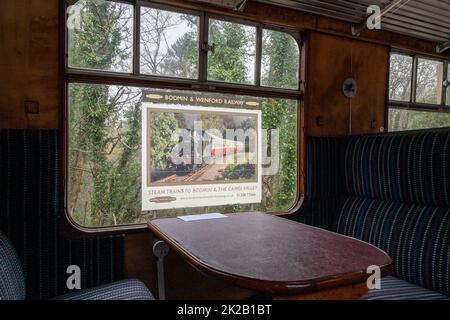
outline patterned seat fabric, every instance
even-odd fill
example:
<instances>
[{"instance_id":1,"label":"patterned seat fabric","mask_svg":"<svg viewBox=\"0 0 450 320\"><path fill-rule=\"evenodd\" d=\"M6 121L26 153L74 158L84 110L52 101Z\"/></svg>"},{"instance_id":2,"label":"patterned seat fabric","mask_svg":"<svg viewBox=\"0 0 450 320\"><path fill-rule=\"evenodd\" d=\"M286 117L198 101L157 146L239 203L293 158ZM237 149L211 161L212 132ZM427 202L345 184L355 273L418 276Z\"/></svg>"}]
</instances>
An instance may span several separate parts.
<instances>
[{"instance_id":1,"label":"patterned seat fabric","mask_svg":"<svg viewBox=\"0 0 450 320\"><path fill-rule=\"evenodd\" d=\"M20 261L12 245L3 233L0 232L0 300L25 300L25 281Z\"/></svg>"},{"instance_id":2,"label":"patterned seat fabric","mask_svg":"<svg viewBox=\"0 0 450 320\"><path fill-rule=\"evenodd\" d=\"M341 207L340 214L336 217L334 231L371 243L384 250L390 255L394 263L396 277L435 291L450 295L450 209L403 204L401 203L380 201L363 198L348 198Z\"/></svg>"},{"instance_id":3,"label":"patterned seat fabric","mask_svg":"<svg viewBox=\"0 0 450 320\"><path fill-rule=\"evenodd\" d=\"M387 277L382 279L381 284L381 289L377 290L371 290L365 295L360 299L364 300L450 300L450 297L445 296L436 292L428 290L419 286L410 283L394 277Z\"/></svg>"},{"instance_id":4,"label":"patterned seat fabric","mask_svg":"<svg viewBox=\"0 0 450 320\"><path fill-rule=\"evenodd\" d=\"M450 130L441 130L385 135L379 135L352 137L345 139L341 151L341 161L343 168L344 194L353 196L411 204L438 207L450 208Z\"/></svg>"},{"instance_id":5,"label":"patterned seat fabric","mask_svg":"<svg viewBox=\"0 0 450 320\"><path fill-rule=\"evenodd\" d=\"M298 220L302 222L341 233L374 244L389 253L393 259L395 270L394 276L411 284L446 295L450 295L450 128L440 130L432 130L339 138L310 138L308 142L308 159L307 196L305 202L305 212Z\"/></svg>"},{"instance_id":6,"label":"patterned seat fabric","mask_svg":"<svg viewBox=\"0 0 450 320\"><path fill-rule=\"evenodd\" d=\"M82 290L54 298L56 300L134 300L154 300L154 298L145 285L141 281L133 279L116 282L100 286L95 288Z\"/></svg>"},{"instance_id":7,"label":"patterned seat fabric","mask_svg":"<svg viewBox=\"0 0 450 320\"><path fill-rule=\"evenodd\" d=\"M16 252L11 244L4 234L0 232L0 300L24 300L26 295L25 286L25 281L21 265ZM57 297L58 300L154 300L154 299L147 287L141 281L132 279L116 282L89 289L83 290Z\"/></svg>"},{"instance_id":8,"label":"patterned seat fabric","mask_svg":"<svg viewBox=\"0 0 450 320\"><path fill-rule=\"evenodd\" d=\"M336 138L320 138L312 137L308 139L307 150L307 184L305 201L302 206L303 210L302 215L293 218L296 221L329 230L332 226L334 215L339 203L339 198L343 188L340 186L339 169L340 160L339 153L340 140Z\"/></svg>"}]
</instances>

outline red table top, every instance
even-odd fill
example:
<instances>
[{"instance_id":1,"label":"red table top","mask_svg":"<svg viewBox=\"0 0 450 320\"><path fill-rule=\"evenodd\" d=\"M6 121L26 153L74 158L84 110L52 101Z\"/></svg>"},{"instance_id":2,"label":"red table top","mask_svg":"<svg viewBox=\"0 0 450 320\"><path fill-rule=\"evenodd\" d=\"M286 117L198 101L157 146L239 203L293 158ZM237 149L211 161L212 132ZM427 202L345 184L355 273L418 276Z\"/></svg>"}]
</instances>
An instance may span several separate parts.
<instances>
[{"instance_id":1,"label":"red table top","mask_svg":"<svg viewBox=\"0 0 450 320\"><path fill-rule=\"evenodd\" d=\"M380 266L383 275L389 274L393 268L391 258L382 250L365 242L335 233L267 214L259 213L239 213L230 215L226 218L185 222L177 218L160 219L149 222L148 226L155 235L163 240L174 250L200 271L232 282L242 287L269 293L298 293L317 290L320 288L333 287L362 283L368 278L367 268L373 265Z\"/></svg>"}]
</instances>

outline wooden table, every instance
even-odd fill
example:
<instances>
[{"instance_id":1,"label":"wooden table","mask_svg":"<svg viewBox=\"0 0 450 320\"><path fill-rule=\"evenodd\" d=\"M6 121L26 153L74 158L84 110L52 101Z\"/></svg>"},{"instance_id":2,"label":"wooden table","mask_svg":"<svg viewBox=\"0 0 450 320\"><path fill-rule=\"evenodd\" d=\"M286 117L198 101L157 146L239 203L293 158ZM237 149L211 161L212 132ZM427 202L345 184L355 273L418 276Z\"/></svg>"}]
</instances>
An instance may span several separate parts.
<instances>
[{"instance_id":1,"label":"wooden table","mask_svg":"<svg viewBox=\"0 0 450 320\"><path fill-rule=\"evenodd\" d=\"M375 265L381 267L382 277L392 272L392 259L383 251L369 244L352 238L271 215L260 213L236 213L222 219L203 220L186 222L178 218L158 219L148 223L150 230L193 266L200 271L211 276L219 278L244 288L266 293L275 298L288 299L357 299L367 291L366 280L370 275L366 273L369 266Z\"/></svg>"}]
</instances>

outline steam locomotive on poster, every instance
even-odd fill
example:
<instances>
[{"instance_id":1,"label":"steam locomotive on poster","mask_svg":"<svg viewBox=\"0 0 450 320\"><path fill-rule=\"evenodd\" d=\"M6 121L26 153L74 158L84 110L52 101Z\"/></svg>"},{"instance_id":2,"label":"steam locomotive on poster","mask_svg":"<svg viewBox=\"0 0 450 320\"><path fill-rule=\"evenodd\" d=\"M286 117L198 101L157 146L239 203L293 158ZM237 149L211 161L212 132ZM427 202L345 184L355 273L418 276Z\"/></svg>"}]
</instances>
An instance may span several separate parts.
<instances>
[{"instance_id":1,"label":"steam locomotive on poster","mask_svg":"<svg viewBox=\"0 0 450 320\"><path fill-rule=\"evenodd\" d=\"M171 161L172 165L176 163L175 167L177 174L187 174L199 169L206 165L214 162L214 160L219 160L228 155L239 154L246 152L246 146L244 142L225 139L221 137L206 133L203 136L194 131L190 135L191 148L190 152L180 152L178 161Z\"/></svg>"}]
</instances>

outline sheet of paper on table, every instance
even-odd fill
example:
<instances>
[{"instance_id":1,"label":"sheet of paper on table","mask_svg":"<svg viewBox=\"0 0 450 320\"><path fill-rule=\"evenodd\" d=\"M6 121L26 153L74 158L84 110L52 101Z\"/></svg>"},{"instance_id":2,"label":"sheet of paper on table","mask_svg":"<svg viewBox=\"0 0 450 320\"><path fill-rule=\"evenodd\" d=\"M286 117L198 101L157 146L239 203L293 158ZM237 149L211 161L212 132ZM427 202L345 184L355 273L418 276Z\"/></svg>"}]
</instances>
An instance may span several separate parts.
<instances>
[{"instance_id":1,"label":"sheet of paper on table","mask_svg":"<svg viewBox=\"0 0 450 320\"><path fill-rule=\"evenodd\" d=\"M208 220L213 219L217 219L228 218L227 216L219 213L212 213L210 214L204 214L192 215L177 217L180 219L187 222L191 221Z\"/></svg>"}]
</instances>

